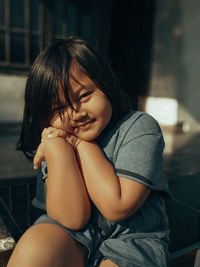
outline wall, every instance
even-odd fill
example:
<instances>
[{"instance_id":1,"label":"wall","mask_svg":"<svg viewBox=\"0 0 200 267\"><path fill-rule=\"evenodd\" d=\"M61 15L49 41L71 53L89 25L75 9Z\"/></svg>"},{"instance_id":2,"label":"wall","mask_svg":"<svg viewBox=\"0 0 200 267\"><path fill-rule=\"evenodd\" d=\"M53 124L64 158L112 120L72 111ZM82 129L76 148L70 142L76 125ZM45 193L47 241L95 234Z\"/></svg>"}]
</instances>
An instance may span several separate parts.
<instances>
[{"instance_id":1,"label":"wall","mask_svg":"<svg viewBox=\"0 0 200 267\"><path fill-rule=\"evenodd\" d=\"M189 1L185 0L180 1L176 0L169 0L167 1L157 1L157 9L155 18L154 35L154 43L153 64L151 80L151 86L149 94L152 97L157 98L159 97L177 101L177 122L185 122L191 130L200 130L200 114L199 110L200 92L199 88L200 84L200 16L199 18L200 2L197 0L193 0ZM166 109L165 105L162 109Z\"/></svg>"},{"instance_id":2,"label":"wall","mask_svg":"<svg viewBox=\"0 0 200 267\"><path fill-rule=\"evenodd\" d=\"M22 76L6 75L0 75L0 123L3 122L19 122L23 119L22 118L24 103L24 91L25 87L26 77Z\"/></svg>"}]
</instances>

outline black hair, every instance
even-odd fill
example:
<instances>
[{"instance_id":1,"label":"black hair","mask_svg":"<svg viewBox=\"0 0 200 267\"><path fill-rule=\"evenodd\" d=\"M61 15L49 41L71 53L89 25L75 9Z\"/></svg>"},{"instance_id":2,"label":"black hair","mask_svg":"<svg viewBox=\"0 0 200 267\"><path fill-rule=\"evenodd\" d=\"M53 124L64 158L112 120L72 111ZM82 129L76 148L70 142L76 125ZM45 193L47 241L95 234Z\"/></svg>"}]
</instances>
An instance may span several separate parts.
<instances>
[{"instance_id":1,"label":"black hair","mask_svg":"<svg viewBox=\"0 0 200 267\"><path fill-rule=\"evenodd\" d=\"M44 127L48 127L49 120L51 116L52 105L61 106L63 105L60 95L60 81L62 78L63 88L67 102L70 104L70 101L68 93L68 82L71 63L73 62L77 63L80 67L97 86L108 98L112 106L113 114L109 125L114 124L129 111L128 101L121 89L117 78L109 64L105 63L104 61L95 49L87 42L76 37L68 37L64 39L54 40L51 45L44 49L38 56L32 66L27 79L25 93L25 102L24 113L21 132L17 147L17 149L22 150L28 158L32 158L36 149L40 143L41 134Z\"/></svg>"}]
</instances>

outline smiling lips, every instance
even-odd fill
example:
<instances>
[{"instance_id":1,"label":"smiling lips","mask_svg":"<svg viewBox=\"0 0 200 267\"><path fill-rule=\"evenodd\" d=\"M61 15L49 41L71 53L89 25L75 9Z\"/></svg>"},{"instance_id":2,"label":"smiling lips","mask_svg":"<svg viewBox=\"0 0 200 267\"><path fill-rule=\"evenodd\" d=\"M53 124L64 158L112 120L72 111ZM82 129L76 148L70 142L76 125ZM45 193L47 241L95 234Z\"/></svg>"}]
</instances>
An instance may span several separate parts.
<instances>
[{"instance_id":1,"label":"smiling lips","mask_svg":"<svg viewBox=\"0 0 200 267\"><path fill-rule=\"evenodd\" d=\"M78 128L82 129L86 129L90 127L90 125L96 120L94 119L88 121L77 123L76 123L75 127Z\"/></svg>"}]
</instances>

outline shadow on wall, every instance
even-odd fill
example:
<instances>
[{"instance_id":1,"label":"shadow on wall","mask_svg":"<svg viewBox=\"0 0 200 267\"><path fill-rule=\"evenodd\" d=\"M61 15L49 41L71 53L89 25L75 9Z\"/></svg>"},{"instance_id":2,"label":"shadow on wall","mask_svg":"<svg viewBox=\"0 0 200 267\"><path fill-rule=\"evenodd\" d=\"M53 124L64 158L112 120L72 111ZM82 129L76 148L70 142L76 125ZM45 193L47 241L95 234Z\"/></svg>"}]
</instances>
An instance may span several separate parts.
<instances>
[{"instance_id":1,"label":"shadow on wall","mask_svg":"<svg viewBox=\"0 0 200 267\"><path fill-rule=\"evenodd\" d=\"M156 97L167 97L177 99L179 103L178 114L178 121L190 121L195 124L200 122L200 114L197 108L200 98L200 92L199 88L200 80L199 70L200 66L200 59L198 55L200 51L200 35L199 31L200 23L200 18L198 12L200 6L200 2L197 0L192 0L192 3L187 1L170 0L166 1L157 1L156 18L155 22L154 43L153 68L150 95Z\"/></svg>"},{"instance_id":2,"label":"shadow on wall","mask_svg":"<svg viewBox=\"0 0 200 267\"><path fill-rule=\"evenodd\" d=\"M111 28L110 41L110 57L112 66L118 75L123 88L127 92L130 97L133 109L137 109L138 104L137 102L138 96L145 96L149 90L149 83L151 71L152 43L155 4L156 0L149 1L147 0L142 1L122 0L114 0L112 6Z\"/></svg>"}]
</instances>

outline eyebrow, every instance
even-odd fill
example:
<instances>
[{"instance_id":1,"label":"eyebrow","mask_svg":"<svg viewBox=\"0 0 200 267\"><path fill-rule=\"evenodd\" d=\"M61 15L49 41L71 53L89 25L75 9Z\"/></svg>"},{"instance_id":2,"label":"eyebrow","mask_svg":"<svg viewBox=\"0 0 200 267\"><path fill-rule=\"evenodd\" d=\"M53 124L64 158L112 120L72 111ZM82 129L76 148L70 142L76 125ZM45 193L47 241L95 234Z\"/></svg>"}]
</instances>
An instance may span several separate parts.
<instances>
[{"instance_id":1,"label":"eyebrow","mask_svg":"<svg viewBox=\"0 0 200 267\"><path fill-rule=\"evenodd\" d=\"M72 77L73 80L79 84L80 85L76 88L75 89L70 86L72 90L73 94L76 94L80 92L81 90L86 89L89 87L93 89L94 89L95 85L92 81L88 80L90 81L86 84L85 85L81 83Z\"/></svg>"}]
</instances>

